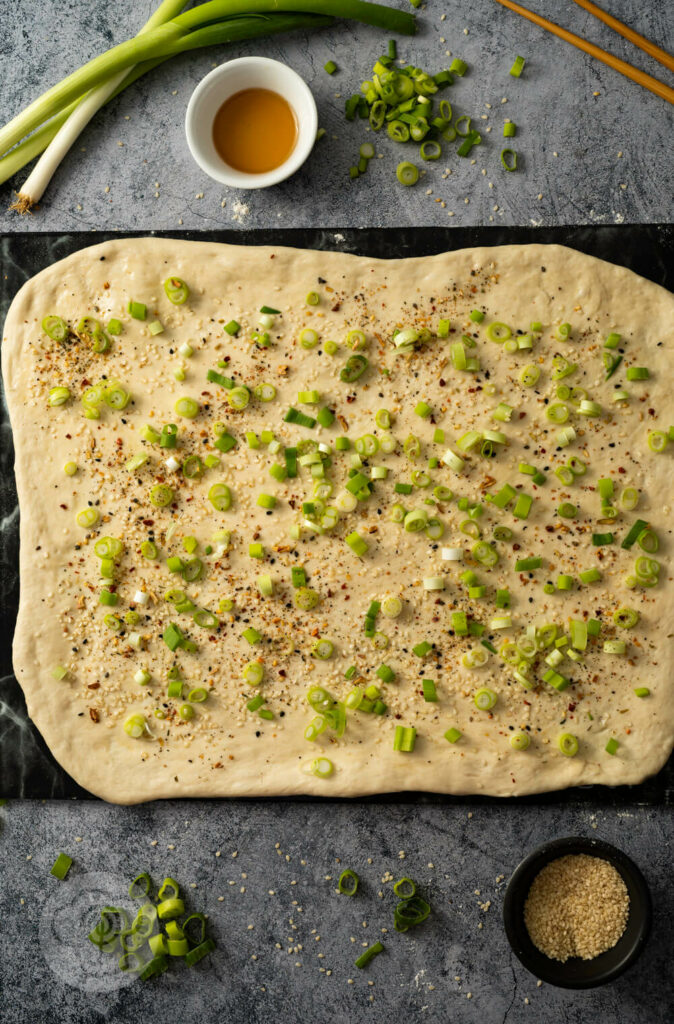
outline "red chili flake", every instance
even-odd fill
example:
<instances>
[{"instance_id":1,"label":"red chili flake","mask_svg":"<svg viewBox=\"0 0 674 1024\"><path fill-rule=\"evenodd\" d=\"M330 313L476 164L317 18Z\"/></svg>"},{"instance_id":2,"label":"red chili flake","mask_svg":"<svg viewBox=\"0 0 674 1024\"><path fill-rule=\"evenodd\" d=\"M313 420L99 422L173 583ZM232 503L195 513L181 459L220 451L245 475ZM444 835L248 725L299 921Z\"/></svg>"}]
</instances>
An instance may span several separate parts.
<instances>
[{"instance_id":1,"label":"red chili flake","mask_svg":"<svg viewBox=\"0 0 674 1024\"><path fill-rule=\"evenodd\" d=\"M576 707L576 704L574 703L570 703L568 706L568 711L571 712L575 711Z\"/></svg>"},{"instance_id":2,"label":"red chili flake","mask_svg":"<svg viewBox=\"0 0 674 1024\"><path fill-rule=\"evenodd\" d=\"M341 302L337 302L332 308L331 306L331 311L336 312L340 310L341 306Z\"/></svg>"},{"instance_id":3,"label":"red chili flake","mask_svg":"<svg viewBox=\"0 0 674 1024\"><path fill-rule=\"evenodd\" d=\"M445 380L441 378L438 383L439 383L439 386L442 387L446 386L446 382Z\"/></svg>"},{"instance_id":4,"label":"red chili flake","mask_svg":"<svg viewBox=\"0 0 674 1024\"><path fill-rule=\"evenodd\" d=\"M88 684L87 688L92 690L96 690L101 687L99 682L96 682L92 684Z\"/></svg>"},{"instance_id":5,"label":"red chili flake","mask_svg":"<svg viewBox=\"0 0 674 1024\"><path fill-rule=\"evenodd\" d=\"M142 520L144 526L153 526L154 524L154 520L150 519L143 519L145 520Z\"/></svg>"},{"instance_id":6,"label":"red chili flake","mask_svg":"<svg viewBox=\"0 0 674 1024\"><path fill-rule=\"evenodd\" d=\"M60 506L59 507L65 510L66 510L68 506L65 504L60 504Z\"/></svg>"},{"instance_id":7,"label":"red chili flake","mask_svg":"<svg viewBox=\"0 0 674 1024\"><path fill-rule=\"evenodd\" d=\"M97 709L93 708L89 708L89 712L91 720L95 723L99 723L99 713Z\"/></svg>"},{"instance_id":8,"label":"red chili flake","mask_svg":"<svg viewBox=\"0 0 674 1024\"><path fill-rule=\"evenodd\" d=\"M619 473L624 474L626 473L626 471L623 467L619 467L618 470Z\"/></svg>"},{"instance_id":9,"label":"red chili flake","mask_svg":"<svg viewBox=\"0 0 674 1024\"><path fill-rule=\"evenodd\" d=\"M66 439L71 439L72 435L68 433L68 434L65 435Z\"/></svg>"}]
</instances>

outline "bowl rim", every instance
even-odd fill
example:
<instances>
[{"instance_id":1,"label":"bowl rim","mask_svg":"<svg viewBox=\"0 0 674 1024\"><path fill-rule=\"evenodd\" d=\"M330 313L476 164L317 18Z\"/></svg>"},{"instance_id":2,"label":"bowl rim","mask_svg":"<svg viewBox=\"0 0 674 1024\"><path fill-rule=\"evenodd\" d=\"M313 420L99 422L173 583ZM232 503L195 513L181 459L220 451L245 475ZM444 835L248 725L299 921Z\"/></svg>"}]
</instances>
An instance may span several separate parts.
<instances>
[{"instance_id":1,"label":"bowl rim","mask_svg":"<svg viewBox=\"0 0 674 1024\"><path fill-rule=\"evenodd\" d=\"M633 965L643 951L650 933L652 922L652 901L648 885L639 867L624 851L602 839L588 836L566 836L549 840L535 848L517 865L508 882L503 905L503 921L510 947L524 967L540 980L557 987L576 990L596 987L612 981ZM609 861L619 872L623 878L628 878L638 900L630 899L630 914L638 913L637 932L624 956L612 966L602 967L601 961L611 950L585 963L596 964L596 972L583 979L563 979L564 964L545 956L533 945L522 919L524 903L533 879L545 865L565 855L586 853ZM523 933L526 941L520 941ZM546 971L548 962L551 968Z\"/></svg>"},{"instance_id":2,"label":"bowl rim","mask_svg":"<svg viewBox=\"0 0 674 1024\"><path fill-rule=\"evenodd\" d=\"M197 83L189 99L185 115L185 132L189 150L196 163L208 176L222 184L235 189L259 189L273 186L287 179L299 169L311 153L315 142L318 124L318 114L315 99L309 85L296 70L286 63L267 57L251 55L225 61L212 70ZM203 144L205 130L210 131L210 124L206 128L197 124L196 115L198 106L204 95L216 81L224 80L241 68L257 68L276 69L291 85L285 89L281 83L276 89L290 104L298 120L298 139L286 161L270 171L250 174L231 168L223 161L213 162L205 152ZM308 105L308 118L300 122L293 96L300 92Z\"/></svg>"}]
</instances>

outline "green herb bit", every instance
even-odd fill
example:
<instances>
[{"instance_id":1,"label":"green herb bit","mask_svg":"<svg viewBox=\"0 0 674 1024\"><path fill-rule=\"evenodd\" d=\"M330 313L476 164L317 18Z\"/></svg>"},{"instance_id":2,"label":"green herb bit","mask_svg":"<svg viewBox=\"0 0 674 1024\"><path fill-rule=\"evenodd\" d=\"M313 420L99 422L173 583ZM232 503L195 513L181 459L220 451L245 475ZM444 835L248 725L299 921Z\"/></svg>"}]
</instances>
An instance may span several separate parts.
<instances>
[{"instance_id":1,"label":"green herb bit","mask_svg":"<svg viewBox=\"0 0 674 1024\"><path fill-rule=\"evenodd\" d=\"M352 870L347 868L340 874L338 882L338 891L342 894L350 896L354 896L358 890L359 880L359 876Z\"/></svg>"},{"instance_id":2,"label":"green herb bit","mask_svg":"<svg viewBox=\"0 0 674 1024\"><path fill-rule=\"evenodd\" d=\"M383 945L380 941L377 941L360 955L355 962L355 966L360 969L367 967L374 957L383 951L385 947Z\"/></svg>"}]
</instances>

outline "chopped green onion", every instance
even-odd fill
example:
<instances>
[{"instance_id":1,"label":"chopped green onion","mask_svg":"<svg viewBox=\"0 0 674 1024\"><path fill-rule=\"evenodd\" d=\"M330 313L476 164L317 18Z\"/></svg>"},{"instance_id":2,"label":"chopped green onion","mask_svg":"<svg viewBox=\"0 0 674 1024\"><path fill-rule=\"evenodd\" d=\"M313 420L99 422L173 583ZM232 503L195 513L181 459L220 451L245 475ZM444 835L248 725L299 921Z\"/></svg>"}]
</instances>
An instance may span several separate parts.
<instances>
[{"instance_id":1,"label":"chopped green onion","mask_svg":"<svg viewBox=\"0 0 674 1024\"><path fill-rule=\"evenodd\" d=\"M509 72L511 76L519 78L525 65L525 60L522 56L517 56Z\"/></svg>"},{"instance_id":2,"label":"chopped green onion","mask_svg":"<svg viewBox=\"0 0 674 1024\"><path fill-rule=\"evenodd\" d=\"M564 733L559 736L557 742L560 752L567 757L573 757L578 753L579 745L578 739L573 735L569 733Z\"/></svg>"},{"instance_id":3,"label":"chopped green onion","mask_svg":"<svg viewBox=\"0 0 674 1024\"><path fill-rule=\"evenodd\" d=\"M223 483L216 483L211 486L208 492L208 499L217 512L227 511L231 506L232 502L232 495L229 487Z\"/></svg>"},{"instance_id":4,"label":"chopped green onion","mask_svg":"<svg viewBox=\"0 0 674 1024\"><path fill-rule=\"evenodd\" d=\"M144 735L146 731L146 721L143 715L139 714L133 714L124 721L124 730L129 737L137 739Z\"/></svg>"},{"instance_id":5,"label":"chopped green onion","mask_svg":"<svg viewBox=\"0 0 674 1024\"><path fill-rule=\"evenodd\" d=\"M67 854L60 852L50 870L50 874L59 880L64 880L66 877L73 862L71 856L70 858Z\"/></svg>"},{"instance_id":6,"label":"chopped green onion","mask_svg":"<svg viewBox=\"0 0 674 1024\"><path fill-rule=\"evenodd\" d=\"M91 529L98 524L100 518L100 514L97 508L93 507L89 507L77 513L76 517L76 521L79 526L85 529Z\"/></svg>"},{"instance_id":7,"label":"chopped green onion","mask_svg":"<svg viewBox=\"0 0 674 1024\"><path fill-rule=\"evenodd\" d=\"M419 153L422 159L426 161L433 161L439 159L442 153L442 149L439 143L435 140L427 140L422 143Z\"/></svg>"},{"instance_id":8,"label":"chopped green onion","mask_svg":"<svg viewBox=\"0 0 674 1024\"><path fill-rule=\"evenodd\" d=\"M620 608L613 613L613 622L621 628L627 629L632 628L638 623L640 616L639 612L637 610L629 608Z\"/></svg>"},{"instance_id":9,"label":"chopped green onion","mask_svg":"<svg viewBox=\"0 0 674 1024\"><path fill-rule=\"evenodd\" d=\"M530 496L523 493L520 493L517 498L512 514L517 518L525 519L528 518L534 499Z\"/></svg>"},{"instance_id":10,"label":"chopped green onion","mask_svg":"<svg viewBox=\"0 0 674 1024\"><path fill-rule=\"evenodd\" d=\"M539 555L535 557L530 557L517 560L515 566L515 572L521 572L530 571L541 567L542 563L542 559Z\"/></svg>"},{"instance_id":11,"label":"chopped green onion","mask_svg":"<svg viewBox=\"0 0 674 1024\"><path fill-rule=\"evenodd\" d=\"M186 418L192 419L196 417L200 410L199 403L193 399L188 397L184 397L177 400L174 407L177 414Z\"/></svg>"},{"instance_id":12,"label":"chopped green onion","mask_svg":"<svg viewBox=\"0 0 674 1024\"><path fill-rule=\"evenodd\" d=\"M177 305L184 304L190 293L187 284L181 279L177 277L168 277L164 283L164 289L167 297L172 304Z\"/></svg>"},{"instance_id":13,"label":"chopped green onion","mask_svg":"<svg viewBox=\"0 0 674 1024\"><path fill-rule=\"evenodd\" d=\"M328 660L331 658L334 651L334 643L328 639L319 639L314 644L312 648L312 655L320 660Z\"/></svg>"},{"instance_id":14,"label":"chopped green onion","mask_svg":"<svg viewBox=\"0 0 674 1024\"><path fill-rule=\"evenodd\" d=\"M334 764L327 758L321 757L314 760L311 764L311 771L316 777L325 778L331 776L334 770Z\"/></svg>"},{"instance_id":15,"label":"chopped green onion","mask_svg":"<svg viewBox=\"0 0 674 1024\"><path fill-rule=\"evenodd\" d=\"M614 738L610 738L607 743L605 747L606 752L611 755L615 755L619 747L618 741Z\"/></svg>"},{"instance_id":16,"label":"chopped green onion","mask_svg":"<svg viewBox=\"0 0 674 1024\"><path fill-rule=\"evenodd\" d=\"M564 502L557 508L558 515L564 518L575 518L578 513L578 507L568 502ZM560 469L564 469L566 467L560 467Z\"/></svg>"},{"instance_id":17,"label":"chopped green onion","mask_svg":"<svg viewBox=\"0 0 674 1024\"><path fill-rule=\"evenodd\" d=\"M418 181L419 173L418 169L415 165L408 161L404 161L398 164L396 171L396 175L399 183L405 186L412 186Z\"/></svg>"},{"instance_id":18,"label":"chopped green onion","mask_svg":"<svg viewBox=\"0 0 674 1024\"><path fill-rule=\"evenodd\" d=\"M65 320L55 315L45 316L41 323L42 328L51 340L58 342L64 342L67 338L69 334L69 327Z\"/></svg>"},{"instance_id":19,"label":"chopped green onion","mask_svg":"<svg viewBox=\"0 0 674 1024\"><path fill-rule=\"evenodd\" d=\"M482 688L477 691L474 696L474 704L479 710L488 711L494 707L498 700L498 696L493 690L486 688Z\"/></svg>"},{"instance_id":20,"label":"chopped green onion","mask_svg":"<svg viewBox=\"0 0 674 1024\"><path fill-rule=\"evenodd\" d=\"M518 162L518 156L516 152L510 148L505 148L501 151L500 158L502 166L505 170L511 172L517 170Z\"/></svg>"},{"instance_id":21,"label":"chopped green onion","mask_svg":"<svg viewBox=\"0 0 674 1024\"><path fill-rule=\"evenodd\" d=\"M557 403L553 403L546 408L546 418L552 422L560 425L568 420L569 414L569 408L563 403L559 402Z\"/></svg>"},{"instance_id":22,"label":"chopped green onion","mask_svg":"<svg viewBox=\"0 0 674 1024\"><path fill-rule=\"evenodd\" d=\"M534 387L540 378L540 368L534 364L528 364L521 369L519 376L520 383L526 387Z\"/></svg>"},{"instance_id":23,"label":"chopped green onion","mask_svg":"<svg viewBox=\"0 0 674 1024\"><path fill-rule=\"evenodd\" d=\"M667 446L668 442L668 434L662 431L657 430L649 431L647 440L649 449L653 452L658 454L663 452Z\"/></svg>"},{"instance_id":24,"label":"chopped green onion","mask_svg":"<svg viewBox=\"0 0 674 1024\"><path fill-rule=\"evenodd\" d=\"M489 340L498 343L502 343L511 338L512 335L512 331L510 327L502 322L494 321L486 327L486 335Z\"/></svg>"},{"instance_id":25,"label":"chopped green onion","mask_svg":"<svg viewBox=\"0 0 674 1024\"><path fill-rule=\"evenodd\" d=\"M631 548L643 531L648 528L648 522L638 518L628 532L621 545L622 548L627 549Z\"/></svg>"},{"instance_id":26,"label":"chopped green onion","mask_svg":"<svg viewBox=\"0 0 674 1024\"><path fill-rule=\"evenodd\" d=\"M384 947L380 941L377 941L359 956L354 963L357 968L362 969L368 966L373 958L384 950Z\"/></svg>"},{"instance_id":27,"label":"chopped green onion","mask_svg":"<svg viewBox=\"0 0 674 1024\"><path fill-rule=\"evenodd\" d=\"M320 598L318 593L314 590L305 586L301 586L296 589L294 596L294 602L297 607L305 612L313 609L318 605Z\"/></svg>"},{"instance_id":28,"label":"chopped green onion","mask_svg":"<svg viewBox=\"0 0 674 1024\"><path fill-rule=\"evenodd\" d=\"M236 386L227 392L226 398L227 402L232 409L236 411L241 411L246 408L250 400L250 392L246 386Z\"/></svg>"},{"instance_id":29,"label":"chopped green onion","mask_svg":"<svg viewBox=\"0 0 674 1024\"><path fill-rule=\"evenodd\" d=\"M422 684L423 694L425 702L437 702L438 699L436 689L436 685L433 680L423 679Z\"/></svg>"},{"instance_id":30,"label":"chopped green onion","mask_svg":"<svg viewBox=\"0 0 674 1024\"><path fill-rule=\"evenodd\" d=\"M592 583L600 581L602 578L601 572L598 568L594 567L587 570L581 571L579 575L580 582L586 585Z\"/></svg>"},{"instance_id":31,"label":"chopped green onion","mask_svg":"<svg viewBox=\"0 0 674 1024\"><path fill-rule=\"evenodd\" d=\"M143 303L132 300L130 300L127 309L132 318L144 321L146 319L147 311L147 306Z\"/></svg>"},{"instance_id":32,"label":"chopped green onion","mask_svg":"<svg viewBox=\"0 0 674 1024\"><path fill-rule=\"evenodd\" d=\"M57 407L66 404L71 396L71 392L67 387L59 386L50 389L48 397L48 405L51 407Z\"/></svg>"},{"instance_id":33,"label":"chopped green onion","mask_svg":"<svg viewBox=\"0 0 674 1024\"><path fill-rule=\"evenodd\" d=\"M352 870L347 868L340 873L337 887L339 892L344 895L353 896L356 894L359 883L359 876Z\"/></svg>"},{"instance_id":34,"label":"chopped green onion","mask_svg":"<svg viewBox=\"0 0 674 1024\"><path fill-rule=\"evenodd\" d=\"M395 729L393 747L394 751L407 752L413 752L416 740L416 728L397 725Z\"/></svg>"},{"instance_id":35,"label":"chopped green onion","mask_svg":"<svg viewBox=\"0 0 674 1024\"><path fill-rule=\"evenodd\" d=\"M261 634L253 627L248 627L242 634L243 638L252 646L260 642L262 638Z\"/></svg>"},{"instance_id":36,"label":"chopped green onion","mask_svg":"<svg viewBox=\"0 0 674 1024\"><path fill-rule=\"evenodd\" d=\"M392 683L395 679L395 672L386 664L382 663L377 669L375 673L382 682L387 683Z\"/></svg>"}]
</instances>

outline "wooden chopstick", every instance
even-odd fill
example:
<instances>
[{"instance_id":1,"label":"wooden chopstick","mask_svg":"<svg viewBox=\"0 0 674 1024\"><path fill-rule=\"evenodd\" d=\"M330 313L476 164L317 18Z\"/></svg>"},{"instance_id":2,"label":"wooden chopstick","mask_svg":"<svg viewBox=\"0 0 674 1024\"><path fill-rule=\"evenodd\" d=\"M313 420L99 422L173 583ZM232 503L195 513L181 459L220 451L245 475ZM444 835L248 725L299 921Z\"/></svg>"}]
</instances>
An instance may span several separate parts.
<instances>
[{"instance_id":1,"label":"wooden chopstick","mask_svg":"<svg viewBox=\"0 0 674 1024\"><path fill-rule=\"evenodd\" d=\"M611 28L665 66L674 73L674 56L661 48L589 0L574 0L577 4L606 24Z\"/></svg>"},{"instance_id":2,"label":"wooden chopstick","mask_svg":"<svg viewBox=\"0 0 674 1024\"><path fill-rule=\"evenodd\" d=\"M533 12L509 0L496 0L496 2L520 15L616 70L656 95L674 105L674 89L608 52Z\"/></svg>"}]
</instances>

